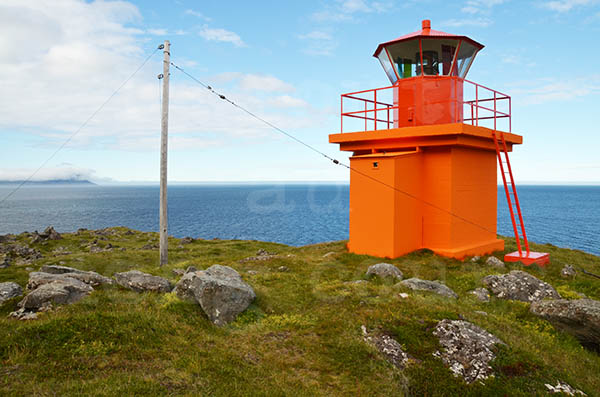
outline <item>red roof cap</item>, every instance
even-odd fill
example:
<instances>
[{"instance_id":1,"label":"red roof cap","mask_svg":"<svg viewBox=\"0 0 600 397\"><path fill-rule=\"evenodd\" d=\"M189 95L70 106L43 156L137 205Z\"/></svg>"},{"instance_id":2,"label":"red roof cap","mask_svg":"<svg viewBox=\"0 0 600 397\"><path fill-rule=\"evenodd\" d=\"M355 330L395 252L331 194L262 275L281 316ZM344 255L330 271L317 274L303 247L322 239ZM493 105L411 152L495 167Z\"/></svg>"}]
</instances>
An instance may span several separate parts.
<instances>
[{"instance_id":1,"label":"red roof cap","mask_svg":"<svg viewBox=\"0 0 600 397\"><path fill-rule=\"evenodd\" d=\"M422 37L427 38L461 39L468 41L475 46L480 50L485 46L468 37L463 35L457 35L431 29L431 20L422 20L422 29L418 31L401 36L393 40L379 44L373 56L377 57L382 48L388 45L413 39Z\"/></svg>"}]
</instances>

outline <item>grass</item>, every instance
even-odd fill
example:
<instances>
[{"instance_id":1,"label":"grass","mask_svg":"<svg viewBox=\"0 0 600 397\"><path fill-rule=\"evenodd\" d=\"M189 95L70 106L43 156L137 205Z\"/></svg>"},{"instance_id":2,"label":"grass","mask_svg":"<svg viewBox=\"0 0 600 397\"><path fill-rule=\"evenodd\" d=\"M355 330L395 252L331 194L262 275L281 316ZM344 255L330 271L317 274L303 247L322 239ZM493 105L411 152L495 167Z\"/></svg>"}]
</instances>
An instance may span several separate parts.
<instances>
[{"instance_id":1,"label":"grass","mask_svg":"<svg viewBox=\"0 0 600 397\"><path fill-rule=\"evenodd\" d=\"M423 250L388 262L397 265L407 277L442 280L461 297L455 301L429 294L410 291L378 279L356 285L347 282L365 278L366 268L382 259L346 253L344 241L297 247L257 241L199 240L182 246L178 239L170 239L170 265L158 268L158 250L140 248L158 242L158 235L113 228L97 244L118 246L110 252L90 253L82 246L100 236L90 232L64 235L65 239L32 245L45 256L33 264L14 266L0 270L0 280L27 284L27 265L36 269L45 264L62 264L111 276L116 272L137 269L177 281L171 270L192 265L200 269L217 263L234 267L255 290L258 299L230 325L219 329L210 323L197 305L181 301L173 294L134 293L115 286L99 288L80 302L41 314L38 320L25 322L6 317L21 298L12 299L0 307L0 395L143 395L288 396L340 395L491 396L545 395L544 383L555 383L560 379L594 397L600 389L600 355L582 349L577 341L529 313L528 304L492 299L490 303L481 303L466 292L480 286L482 277L500 272L480 263L442 258ZM506 343L492 364L497 375L481 384L466 385L432 355L440 347L432 332L438 320L464 318L490 331ZM600 274L600 257L543 244L532 249L551 253L551 264L543 268L510 263L501 273L520 268L554 285L571 300L578 292L600 300L600 281L580 274L573 279L560 278L560 269L567 263ZM360 325L393 335L416 361L401 373L362 340ZM254 256L260 248L280 255L267 261L239 262L243 258ZM57 247L64 247L71 254L52 256ZM515 249L513 240L507 239L507 252ZM409 292L409 299L400 299L399 292ZM25 236L17 237L22 243L27 241ZM285 265L290 271L278 270Z\"/></svg>"}]
</instances>

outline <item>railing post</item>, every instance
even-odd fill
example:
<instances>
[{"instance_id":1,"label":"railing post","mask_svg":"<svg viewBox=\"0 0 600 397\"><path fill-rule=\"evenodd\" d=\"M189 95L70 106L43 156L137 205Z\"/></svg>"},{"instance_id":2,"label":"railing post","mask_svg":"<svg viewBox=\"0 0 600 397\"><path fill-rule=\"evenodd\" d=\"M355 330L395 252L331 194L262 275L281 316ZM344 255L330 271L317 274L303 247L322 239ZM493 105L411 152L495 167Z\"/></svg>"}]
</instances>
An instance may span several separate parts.
<instances>
[{"instance_id":1,"label":"railing post","mask_svg":"<svg viewBox=\"0 0 600 397\"><path fill-rule=\"evenodd\" d=\"M475 84L476 92L475 109L476 112L475 125L478 126L478 120L479 122L478 115L478 107L479 109L478 100L478 86L479 85Z\"/></svg>"},{"instance_id":2,"label":"railing post","mask_svg":"<svg viewBox=\"0 0 600 397\"><path fill-rule=\"evenodd\" d=\"M363 131L367 131L367 101L366 100L364 101L365 107L364 116L365 126L365 130Z\"/></svg>"},{"instance_id":3,"label":"railing post","mask_svg":"<svg viewBox=\"0 0 600 397\"><path fill-rule=\"evenodd\" d=\"M343 111L343 95L341 95L340 108L341 111L340 116L340 133L343 133L343 116L344 118Z\"/></svg>"},{"instance_id":4,"label":"railing post","mask_svg":"<svg viewBox=\"0 0 600 397\"><path fill-rule=\"evenodd\" d=\"M496 91L494 91L494 130L497 130L496 112Z\"/></svg>"},{"instance_id":5,"label":"railing post","mask_svg":"<svg viewBox=\"0 0 600 397\"><path fill-rule=\"evenodd\" d=\"M509 118L509 132L512 132L512 122L511 105L511 97L508 97L509 103L509 112L508 110Z\"/></svg>"},{"instance_id":6,"label":"railing post","mask_svg":"<svg viewBox=\"0 0 600 397\"><path fill-rule=\"evenodd\" d=\"M377 130L377 89L375 89L374 92L374 130Z\"/></svg>"}]
</instances>

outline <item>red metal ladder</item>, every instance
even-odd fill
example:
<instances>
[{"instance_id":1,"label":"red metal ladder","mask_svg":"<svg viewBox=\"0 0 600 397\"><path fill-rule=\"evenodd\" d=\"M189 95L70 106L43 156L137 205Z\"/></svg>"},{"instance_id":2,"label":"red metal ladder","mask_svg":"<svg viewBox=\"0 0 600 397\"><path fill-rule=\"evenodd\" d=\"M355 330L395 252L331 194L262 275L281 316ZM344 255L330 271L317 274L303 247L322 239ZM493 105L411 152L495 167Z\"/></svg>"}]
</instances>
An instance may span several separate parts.
<instances>
[{"instance_id":1,"label":"red metal ladder","mask_svg":"<svg viewBox=\"0 0 600 397\"><path fill-rule=\"evenodd\" d=\"M518 251L506 254L504 258L506 262L515 262L519 261L527 265L534 263L542 265L549 263L549 254L530 251L521 210L508 153L506 142L502 131L493 130L492 133L494 140L496 152L501 174L514 232ZM524 248L521 244L522 237Z\"/></svg>"}]
</instances>

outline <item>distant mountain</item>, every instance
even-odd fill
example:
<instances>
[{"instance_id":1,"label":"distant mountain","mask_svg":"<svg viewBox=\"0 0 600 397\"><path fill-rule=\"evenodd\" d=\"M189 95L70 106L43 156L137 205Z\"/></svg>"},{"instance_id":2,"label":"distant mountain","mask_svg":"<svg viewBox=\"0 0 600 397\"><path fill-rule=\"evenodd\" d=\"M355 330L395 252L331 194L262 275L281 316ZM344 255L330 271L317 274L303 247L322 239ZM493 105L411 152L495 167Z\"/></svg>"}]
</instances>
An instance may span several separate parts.
<instances>
[{"instance_id":1,"label":"distant mountain","mask_svg":"<svg viewBox=\"0 0 600 397\"><path fill-rule=\"evenodd\" d=\"M38 181L30 181L26 182L26 185L45 185L43 186L52 185L96 185L96 184L87 180L62 179L54 179L56 180ZM15 185L23 183L23 180L10 181L4 180L0 180L0 185Z\"/></svg>"}]
</instances>

